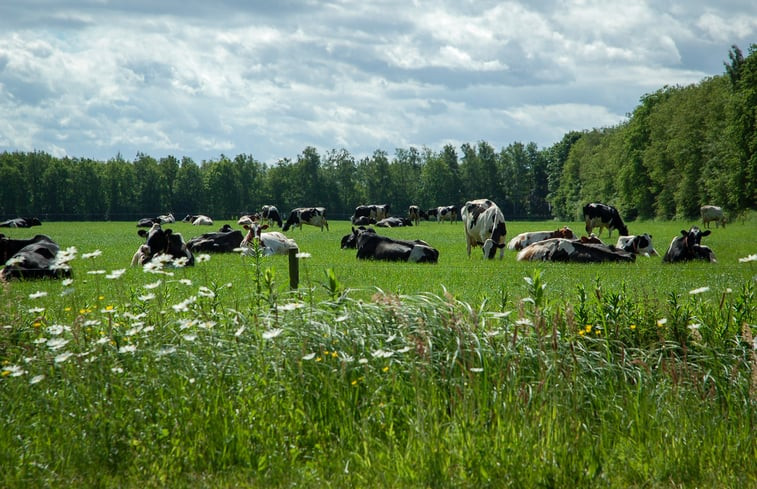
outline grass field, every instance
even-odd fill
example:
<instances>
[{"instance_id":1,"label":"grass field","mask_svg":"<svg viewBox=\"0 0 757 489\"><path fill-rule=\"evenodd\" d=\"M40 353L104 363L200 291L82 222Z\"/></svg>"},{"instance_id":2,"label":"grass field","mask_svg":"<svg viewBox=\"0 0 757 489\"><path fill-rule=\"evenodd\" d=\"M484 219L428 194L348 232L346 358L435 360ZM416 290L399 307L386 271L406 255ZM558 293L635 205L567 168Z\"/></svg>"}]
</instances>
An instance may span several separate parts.
<instances>
[{"instance_id":1,"label":"grass field","mask_svg":"<svg viewBox=\"0 0 757 489\"><path fill-rule=\"evenodd\" d=\"M755 215L704 238L719 262L663 265L660 257L640 257L635 263L591 265L517 262L512 251L502 260L482 261L480 249L467 257L461 224L423 223L418 227L381 230L391 236L424 239L441 251L437 265L356 261L354 250L340 250L339 241L351 229L348 222L331 222L329 232L310 227L288 233L310 257L300 259L300 288L290 291L287 257L255 258L216 253L193 267L166 269L154 275L128 265L140 241L133 223L45 223L41 228L3 230L13 238L46 233L64 248L76 247L72 280L0 283L0 487L260 487L757 487L757 362L755 284L757 261L738 261L754 253ZM651 233L661 255L672 238L694 222L633 222L630 231ZM508 235L566 225L581 232L581 223L509 222ZM178 222L171 227L188 238L206 231Z\"/></svg>"}]
</instances>

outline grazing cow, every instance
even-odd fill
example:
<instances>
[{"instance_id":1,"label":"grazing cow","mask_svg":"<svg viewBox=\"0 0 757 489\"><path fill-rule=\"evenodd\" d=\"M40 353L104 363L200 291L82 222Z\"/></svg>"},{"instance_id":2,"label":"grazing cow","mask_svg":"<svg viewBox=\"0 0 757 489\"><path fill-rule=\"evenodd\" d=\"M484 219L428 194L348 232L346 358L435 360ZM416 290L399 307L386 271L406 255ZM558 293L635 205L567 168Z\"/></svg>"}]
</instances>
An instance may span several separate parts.
<instances>
[{"instance_id":1,"label":"grazing cow","mask_svg":"<svg viewBox=\"0 0 757 489\"><path fill-rule=\"evenodd\" d=\"M281 229L282 225L282 219L278 210L276 206L270 205L263 205L260 214L263 220L267 220L270 227L275 222Z\"/></svg>"},{"instance_id":2,"label":"grazing cow","mask_svg":"<svg viewBox=\"0 0 757 489\"><path fill-rule=\"evenodd\" d=\"M304 224L320 227L322 232L324 226L329 229L328 223L325 214L325 207L309 207L307 208L296 208L291 211L289 216L281 230L285 232L292 226L299 226L300 230Z\"/></svg>"},{"instance_id":3,"label":"grazing cow","mask_svg":"<svg viewBox=\"0 0 757 489\"><path fill-rule=\"evenodd\" d=\"M71 276L71 271L69 266L65 264L58 264L56 257L60 249L58 245L52 239L45 235L37 235L30 239L11 239L0 233L0 264L6 264L0 273L0 280L7 280L13 278L58 278Z\"/></svg>"},{"instance_id":4,"label":"grazing cow","mask_svg":"<svg viewBox=\"0 0 757 489\"><path fill-rule=\"evenodd\" d=\"M382 204L378 205L363 205L357 206L351 218L351 222L357 225L357 220L362 217L367 217L378 221L387 217L389 217L390 208L390 204Z\"/></svg>"},{"instance_id":5,"label":"grazing cow","mask_svg":"<svg viewBox=\"0 0 757 489\"><path fill-rule=\"evenodd\" d=\"M428 220L438 220L438 207L436 208L432 208L425 211L427 221Z\"/></svg>"},{"instance_id":6,"label":"grazing cow","mask_svg":"<svg viewBox=\"0 0 757 489\"><path fill-rule=\"evenodd\" d=\"M600 237L603 228L608 228L608 235L610 237L613 229L618 229L620 235L626 236L629 235L628 228L624 223L618 211L615 207L600 203L590 203L584 206L583 210L586 232L590 235L594 227L600 227L599 233Z\"/></svg>"},{"instance_id":7,"label":"grazing cow","mask_svg":"<svg viewBox=\"0 0 757 489\"><path fill-rule=\"evenodd\" d=\"M390 261L404 261L416 263L438 263L439 252L425 242L420 240L401 240L379 235L374 232L364 232L358 232L357 239L357 253L356 257L359 259L370 259Z\"/></svg>"},{"instance_id":8,"label":"grazing cow","mask_svg":"<svg viewBox=\"0 0 757 489\"><path fill-rule=\"evenodd\" d=\"M534 243L521 250L517 256L517 261L548 261L589 263L612 262L633 262L636 258L635 254L625 251L604 244L584 243L579 240L572 240L560 238L554 238Z\"/></svg>"},{"instance_id":9,"label":"grazing cow","mask_svg":"<svg viewBox=\"0 0 757 489\"><path fill-rule=\"evenodd\" d=\"M507 248L511 250L520 250L533 243L553 238L576 239L576 237L571 229L567 227L563 227L554 231L547 231L527 232L519 234L508 242Z\"/></svg>"},{"instance_id":10,"label":"grazing cow","mask_svg":"<svg viewBox=\"0 0 757 489\"><path fill-rule=\"evenodd\" d=\"M255 242L262 248L264 256L268 256L276 254L283 255L287 255L291 249L298 250L298 246L294 240L286 237L282 232L261 232L269 227L267 224L261 225L255 221L249 228L248 232L242 241L240 246L245 249L245 254L250 254Z\"/></svg>"},{"instance_id":11,"label":"grazing cow","mask_svg":"<svg viewBox=\"0 0 757 489\"><path fill-rule=\"evenodd\" d=\"M244 237L241 231L232 229L227 223L217 232L205 233L189 240L186 245L189 250L194 253L203 252L231 252L239 248Z\"/></svg>"},{"instance_id":12,"label":"grazing cow","mask_svg":"<svg viewBox=\"0 0 757 489\"><path fill-rule=\"evenodd\" d=\"M29 228L33 226L39 226L43 223L36 217L19 217L0 222L0 227L19 228Z\"/></svg>"},{"instance_id":13,"label":"grazing cow","mask_svg":"<svg viewBox=\"0 0 757 489\"><path fill-rule=\"evenodd\" d=\"M456 222L458 218L458 211L456 206L439 206L436 213L437 221L441 222L445 221Z\"/></svg>"},{"instance_id":14,"label":"grazing cow","mask_svg":"<svg viewBox=\"0 0 757 489\"><path fill-rule=\"evenodd\" d=\"M488 199L479 199L466 202L462 210L462 218L465 228L468 256L470 256L472 247L482 246L484 258L493 259L496 253L496 249L500 248L500 260L504 255L506 232L506 226L503 213L495 203Z\"/></svg>"},{"instance_id":15,"label":"grazing cow","mask_svg":"<svg viewBox=\"0 0 757 489\"><path fill-rule=\"evenodd\" d=\"M357 247L357 239L360 234L364 232L371 233L377 232L372 228L368 228L361 226L357 228L352 227L352 232L344 236L341 240L341 249L349 249L347 248L356 249Z\"/></svg>"},{"instance_id":16,"label":"grazing cow","mask_svg":"<svg viewBox=\"0 0 757 489\"><path fill-rule=\"evenodd\" d=\"M401 217L387 217L376 222L376 226L381 227L403 227L412 226L412 223L410 219Z\"/></svg>"},{"instance_id":17,"label":"grazing cow","mask_svg":"<svg viewBox=\"0 0 757 489\"><path fill-rule=\"evenodd\" d=\"M707 228L711 227L709 223L713 221L716 222L716 228L721 225L725 228L726 224L726 220L725 216L721 207L714 206L710 205L705 205L700 208L701 218L702 216L703 225Z\"/></svg>"},{"instance_id":18,"label":"grazing cow","mask_svg":"<svg viewBox=\"0 0 757 489\"><path fill-rule=\"evenodd\" d=\"M416 205L410 205L408 209L408 217L416 226L419 225L421 219L428 219L426 212Z\"/></svg>"},{"instance_id":19,"label":"grazing cow","mask_svg":"<svg viewBox=\"0 0 757 489\"><path fill-rule=\"evenodd\" d=\"M694 226L689 231L681 230L681 236L674 237L662 261L668 263L693 260L699 259L711 262L717 262L713 251L708 247L700 244L702 237L712 234L710 230L701 231L698 227Z\"/></svg>"},{"instance_id":20,"label":"grazing cow","mask_svg":"<svg viewBox=\"0 0 757 489\"><path fill-rule=\"evenodd\" d=\"M140 246L132 259L131 265L133 266L138 264L143 265L149 262L155 257L161 255L168 255L178 260L183 260L185 265L190 266L194 265L194 257L191 251L186 246L180 233L175 233L170 229L163 229L159 223L154 223L149 232L142 229L138 230L138 235L146 239L146 243Z\"/></svg>"},{"instance_id":21,"label":"grazing cow","mask_svg":"<svg viewBox=\"0 0 757 489\"><path fill-rule=\"evenodd\" d=\"M648 256L653 255L659 256L657 251L654 249L652 241L652 236L646 233L641 235L620 236L616 244L616 248L636 254Z\"/></svg>"}]
</instances>

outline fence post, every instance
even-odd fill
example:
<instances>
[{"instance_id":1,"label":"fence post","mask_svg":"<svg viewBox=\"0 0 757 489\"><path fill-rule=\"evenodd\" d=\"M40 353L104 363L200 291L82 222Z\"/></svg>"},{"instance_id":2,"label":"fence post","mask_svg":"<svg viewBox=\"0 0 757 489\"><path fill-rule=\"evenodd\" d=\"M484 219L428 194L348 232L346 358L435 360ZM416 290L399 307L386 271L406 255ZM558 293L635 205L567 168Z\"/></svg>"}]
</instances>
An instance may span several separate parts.
<instances>
[{"instance_id":1,"label":"fence post","mask_svg":"<svg viewBox=\"0 0 757 489\"><path fill-rule=\"evenodd\" d=\"M299 249L295 247L296 248L290 248L288 253L289 261L289 267L290 289L294 290L298 288L299 282L299 260L297 256Z\"/></svg>"}]
</instances>

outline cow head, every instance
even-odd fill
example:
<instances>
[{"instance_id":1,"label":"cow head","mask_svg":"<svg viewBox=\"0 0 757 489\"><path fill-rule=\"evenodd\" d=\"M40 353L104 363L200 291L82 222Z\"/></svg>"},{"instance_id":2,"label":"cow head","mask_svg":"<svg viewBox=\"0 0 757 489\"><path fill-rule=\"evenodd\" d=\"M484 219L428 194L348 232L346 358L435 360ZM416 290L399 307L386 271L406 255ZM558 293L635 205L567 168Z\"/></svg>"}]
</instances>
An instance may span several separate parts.
<instances>
[{"instance_id":1,"label":"cow head","mask_svg":"<svg viewBox=\"0 0 757 489\"><path fill-rule=\"evenodd\" d=\"M163 254L169 255L177 259L186 258L186 265L194 265L194 258L191 252L186 247L181 234L175 233L170 229L163 229L159 223L155 223L148 232L141 228L138 232L138 235L146 239L146 243L140 247L142 254L141 264L148 263L154 256Z\"/></svg>"},{"instance_id":2,"label":"cow head","mask_svg":"<svg viewBox=\"0 0 757 489\"><path fill-rule=\"evenodd\" d=\"M688 249L693 250L695 246L701 245L701 238L711 234L710 230L701 231L697 226L692 226L688 231L684 230L680 230L682 235L684 244Z\"/></svg>"},{"instance_id":3,"label":"cow head","mask_svg":"<svg viewBox=\"0 0 757 489\"><path fill-rule=\"evenodd\" d=\"M565 226L565 227L559 229L554 232L552 237L555 238L571 239L571 240L576 238L575 234L573 232L569 227Z\"/></svg>"}]
</instances>

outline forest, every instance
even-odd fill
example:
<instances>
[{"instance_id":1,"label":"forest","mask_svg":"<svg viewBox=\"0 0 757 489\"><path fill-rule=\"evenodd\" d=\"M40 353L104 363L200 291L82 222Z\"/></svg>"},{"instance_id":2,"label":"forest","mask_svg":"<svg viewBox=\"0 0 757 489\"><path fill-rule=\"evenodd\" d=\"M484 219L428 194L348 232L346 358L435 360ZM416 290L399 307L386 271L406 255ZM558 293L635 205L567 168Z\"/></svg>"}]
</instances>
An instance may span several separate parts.
<instances>
[{"instance_id":1,"label":"forest","mask_svg":"<svg viewBox=\"0 0 757 489\"><path fill-rule=\"evenodd\" d=\"M443 205L460 205L469 199L487 197L497 202L509 220L553 219L577 219L585 202L595 201L616 205L627 220L695 218L702 204L720 205L733 216L757 207L757 44L750 45L747 56L735 45L729 50L724 73L688 86L667 86L641 97L638 106L618 126L572 131L550 147L540 148L534 143L514 142L498 150L485 141L435 149L410 147L396 149L393 155L379 149L369 156L357 158L344 148L321 152L308 146L294 159L287 158L266 165L247 153L198 162L189 157L168 156L157 158L139 152L131 162L119 154L107 161L68 157L58 158L41 151L0 153L0 219L34 215L44 220L131 220L171 212L179 219L187 214L205 214L217 219L228 219L272 203L285 213L297 206L325 206L330 219L347 219L359 204L389 203L394 215L404 215L411 203L427 208Z\"/></svg>"}]
</instances>

